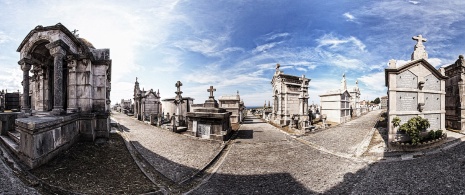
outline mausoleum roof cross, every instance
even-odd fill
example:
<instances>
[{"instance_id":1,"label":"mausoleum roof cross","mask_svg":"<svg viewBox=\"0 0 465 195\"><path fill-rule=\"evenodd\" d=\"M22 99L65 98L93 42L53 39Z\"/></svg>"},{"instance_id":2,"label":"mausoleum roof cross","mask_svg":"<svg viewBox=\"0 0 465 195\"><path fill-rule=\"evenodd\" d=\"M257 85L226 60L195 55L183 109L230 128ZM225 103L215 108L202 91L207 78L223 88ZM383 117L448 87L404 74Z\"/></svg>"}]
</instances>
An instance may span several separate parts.
<instances>
[{"instance_id":1,"label":"mausoleum roof cross","mask_svg":"<svg viewBox=\"0 0 465 195\"><path fill-rule=\"evenodd\" d=\"M75 37L79 37L79 34L76 33L80 30L74 29L75 30L71 31Z\"/></svg>"},{"instance_id":2,"label":"mausoleum roof cross","mask_svg":"<svg viewBox=\"0 0 465 195\"><path fill-rule=\"evenodd\" d=\"M423 45L422 42L426 42L428 40L424 38L423 38L421 34L420 35L412 37L412 39L417 41L417 45Z\"/></svg>"},{"instance_id":3,"label":"mausoleum roof cross","mask_svg":"<svg viewBox=\"0 0 465 195\"><path fill-rule=\"evenodd\" d=\"M301 87L304 87L309 79L306 78L305 75L302 75L302 77L298 79L302 81Z\"/></svg>"},{"instance_id":4,"label":"mausoleum roof cross","mask_svg":"<svg viewBox=\"0 0 465 195\"><path fill-rule=\"evenodd\" d=\"M175 85L176 88L177 86L177 92L180 92L180 88L182 85L183 84L179 81L177 81Z\"/></svg>"},{"instance_id":5,"label":"mausoleum roof cross","mask_svg":"<svg viewBox=\"0 0 465 195\"><path fill-rule=\"evenodd\" d=\"M216 91L215 87L214 89L213 86L209 86L211 87L208 89L207 88L207 92L210 92L210 97L214 97L213 94L214 91Z\"/></svg>"}]
</instances>

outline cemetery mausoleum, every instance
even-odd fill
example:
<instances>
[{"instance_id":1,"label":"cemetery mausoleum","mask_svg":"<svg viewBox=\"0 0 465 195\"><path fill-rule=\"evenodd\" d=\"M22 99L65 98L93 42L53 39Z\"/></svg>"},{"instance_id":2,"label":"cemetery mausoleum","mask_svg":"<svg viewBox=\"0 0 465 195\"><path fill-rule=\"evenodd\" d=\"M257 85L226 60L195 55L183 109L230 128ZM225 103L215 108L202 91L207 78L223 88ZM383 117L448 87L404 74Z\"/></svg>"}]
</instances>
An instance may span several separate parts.
<instances>
[{"instance_id":1,"label":"cemetery mausoleum","mask_svg":"<svg viewBox=\"0 0 465 195\"><path fill-rule=\"evenodd\" d=\"M109 138L110 121L109 117L110 105L111 75L110 49L97 49L87 40L78 36L75 31L72 32L59 23L53 26L44 27L40 25L31 30L21 43L17 50L20 54L19 67L23 71L21 107L21 114L13 113L2 113L11 116L0 122L2 128L1 139L25 164L32 168L43 164L78 140L93 141L98 138Z\"/></svg>"},{"instance_id":2,"label":"cemetery mausoleum","mask_svg":"<svg viewBox=\"0 0 465 195\"><path fill-rule=\"evenodd\" d=\"M417 43L409 63L396 67L396 61L392 59L389 63L389 68L385 69L385 83L388 88L388 95L387 99L388 113L389 144L394 141L402 141L403 132L398 132L397 128L393 127L392 121L395 117L399 117L402 124L406 123L410 118L418 116L429 120L430 126L427 130L432 130L445 129L446 113L445 107L446 87L445 83L447 78L444 74L444 69L438 70L427 61L428 57L423 44L426 40L420 35L412 38L417 41Z\"/></svg>"}]
</instances>

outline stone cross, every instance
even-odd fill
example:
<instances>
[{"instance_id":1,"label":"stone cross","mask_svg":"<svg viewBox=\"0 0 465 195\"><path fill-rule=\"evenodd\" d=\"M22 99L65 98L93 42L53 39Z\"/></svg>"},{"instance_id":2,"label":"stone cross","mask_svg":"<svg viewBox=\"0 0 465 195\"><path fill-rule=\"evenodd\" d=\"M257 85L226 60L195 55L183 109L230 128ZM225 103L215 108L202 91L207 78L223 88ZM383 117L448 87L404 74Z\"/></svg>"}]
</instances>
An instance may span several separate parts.
<instances>
[{"instance_id":1,"label":"stone cross","mask_svg":"<svg viewBox=\"0 0 465 195\"><path fill-rule=\"evenodd\" d=\"M183 84L179 81L177 81L175 85L176 88L177 86L177 92L180 92L180 88L182 85Z\"/></svg>"},{"instance_id":2,"label":"stone cross","mask_svg":"<svg viewBox=\"0 0 465 195\"><path fill-rule=\"evenodd\" d=\"M417 45L423 45L422 42L426 42L428 40L424 38L423 38L421 34L420 35L412 37L412 39L417 41Z\"/></svg>"},{"instance_id":3,"label":"stone cross","mask_svg":"<svg viewBox=\"0 0 465 195\"><path fill-rule=\"evenodd\" d=\"M306 75L302 75L302 77L298 79L302 81L301 87L305 87L306 83L308 80L305 76Z\"/></svg>"},{"instance_id":4,"label":"stone cross","mask_svg":"<svg viewBox=\"0 0 465 195\"><path fill-rule=\"evenodd\" d=\"M207 92L210 92L210 97L214 97L213 94L214 91L216 91L215 87L214 89L213 86L209 86L211 87L208 89L207 88Z\"/></svg>"},{"instance_id":5,"label":"stone cross","mask_svg":"<svg viewBox=\"0 0 465 195\"><path fill-rule=\"evenodd\" d=\"M79 34L75 34L80 30L74 29L75 30L71 31L73 34L74 35L77 37L79 36Z\"/></svg>"}]
</instances>

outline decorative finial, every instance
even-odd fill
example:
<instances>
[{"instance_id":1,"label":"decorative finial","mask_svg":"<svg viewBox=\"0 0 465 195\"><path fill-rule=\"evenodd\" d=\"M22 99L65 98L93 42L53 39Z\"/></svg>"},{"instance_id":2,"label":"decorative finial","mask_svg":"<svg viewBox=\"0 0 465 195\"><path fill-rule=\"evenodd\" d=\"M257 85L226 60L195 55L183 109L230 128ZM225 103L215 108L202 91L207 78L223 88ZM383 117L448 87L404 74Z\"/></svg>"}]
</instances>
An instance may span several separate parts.
<instances>
[{"instance_id":1,"label":"decorative finial","mask_svg":"<svg viewBox=\"0 0 465 195\"><path fill-rule=\"evenodd\" d=\"M279 69L280 68L280 64L278 63L277 62L276 69Z\"/></svg>"},{"instance_id":2,"label":"decorative finial","mask_svg":"<svg viewBox=\"0 0 465 195\"><path fill-rule=\"evenodd\" d=\"M80 30L74 29L75 30L71 31L75 37L79 37L79 34L76 33Z\"/></svg>"}]
</instances>

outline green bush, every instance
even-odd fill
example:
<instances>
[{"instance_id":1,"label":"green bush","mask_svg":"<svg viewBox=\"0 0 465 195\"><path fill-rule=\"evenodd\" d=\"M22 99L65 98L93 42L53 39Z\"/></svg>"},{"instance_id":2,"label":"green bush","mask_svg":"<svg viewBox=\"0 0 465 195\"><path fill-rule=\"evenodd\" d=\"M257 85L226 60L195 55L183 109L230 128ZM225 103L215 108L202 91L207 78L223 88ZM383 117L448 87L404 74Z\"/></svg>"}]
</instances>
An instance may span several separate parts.
<instances>
[{"instance_id":1,"label":"green bush","mask_svg":"<svg viewBox=\"0 0 465 195\"><path fill-rule=\"evenodd\" d=\"M428 138L431 139L436 139L436 132L433 130L432 130L428 132Z\"/></svg>"},{"instance_id":2,"label":"green bush","mask_svg":"<svg viewBox=\"0 0 465 195\"><path fill-rule=\"evenodd\" d=\"M435 132L436 138L438 138L442 137L443 131L442 130L438 130Z\"/></svg>"},{"instance_id":3,"label":"green bush","mask_svg":"<svg viewBox=\"0 0 465 195\"><path fill-rule=\"evenodd\" d=\"M403 131L407 133L410 137L413 140L411 141L413 145L419 144L421 140L420 133L421 131L425 130L430 127L430 124L428 120L423 118L419 116L417 116L408 120L408 122L403 124L399 127L399 131ZM392 123L395 127L399 126L399 125L401 121L400 118L396 117L392 120Z\"/></svg>"}]
</instances>

